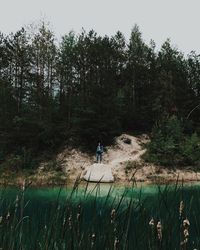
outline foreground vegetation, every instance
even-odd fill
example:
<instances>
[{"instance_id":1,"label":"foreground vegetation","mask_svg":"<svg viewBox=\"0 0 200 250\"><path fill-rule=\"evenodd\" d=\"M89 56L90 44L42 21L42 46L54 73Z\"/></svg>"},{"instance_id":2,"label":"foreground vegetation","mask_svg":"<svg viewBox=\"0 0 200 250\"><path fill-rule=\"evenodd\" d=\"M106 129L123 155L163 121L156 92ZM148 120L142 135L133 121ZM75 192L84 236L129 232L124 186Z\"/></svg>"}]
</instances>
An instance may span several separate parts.
<instances>
[{"instance_id":1,"label":"foreground vegetation","mask_svg":"<svg viewBox=\"0 0 200 250\"><path fill-rule=\"evenodd\" d=\"M142 249L172 249L199 249L200 243L199 205L199 190L185 190L183 186L176 185L172 186L158 187L158 194L154 196L150 195L144 199L142 193L134 196L134 187L130 190L125 190L122 196L112 197L112 187L105 197L100 197L100 185L98 184L91 190L87 186L82 191L82 197L76 198L79 188L78 181L64 201L60 199L59 194L56 200L49 206L45 201L35 205L32 209L34 212L29 213L28 208L34 204L29 200L26 199L26 187L23 185L17 197L11 201L6 200L4 194L5 190L1 192L0 221L0 245L1 249L92 249Z\"/></svg>"},{"instance_id":2,"label":"foreground vegetation","mask_svg":"<svg viewBox=\"0 0 200 250\"><path fill-rule=\"evenodd\" d=\"M0 34L0 163L8 160L8 165L16 169L33 168L48 155L57 150L64 144L82 147L86 149L95 150L97 141L101 140L105 144L112 142L113 137L125 131L138 132L150 132L156 123L175 115L186 124L182 136L189 136L195 132L199 135L200 123L200 111L199 107L200 91L200 57L193 51L187 56L172 46L170 41L166 40L158 52L153 41L147 44L143 41L141 33L137 25L133 28L129 41L125 39L122 33L118 32L112 36L100 36L93 31L82 31L79 35L72 32L64 35L59 43L55 39L54 33L43 23L37 27L31 26L10 34ZM183 159L178 162L189 163Z\"/></svg>"}]
</instances>

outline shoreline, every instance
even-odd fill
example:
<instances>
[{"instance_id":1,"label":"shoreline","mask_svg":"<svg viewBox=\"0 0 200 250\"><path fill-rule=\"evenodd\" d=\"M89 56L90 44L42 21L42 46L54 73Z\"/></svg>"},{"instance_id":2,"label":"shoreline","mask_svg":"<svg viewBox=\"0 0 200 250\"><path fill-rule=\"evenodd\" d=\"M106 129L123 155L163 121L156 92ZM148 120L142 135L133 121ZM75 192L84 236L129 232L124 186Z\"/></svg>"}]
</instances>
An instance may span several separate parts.
<instances>
[{"instance_id":1,"label":"shoreline","mask_svg":"<svg viewBox=\"0 0 200 250\"><path fill-rule=\"evenodd\" d=\"M79 174L76 179L69 176L67 177L64 173L59 177L55 175L51 175L48 179L48 173L40 176L34 175L27 175L27 173L21 172L15 177L12 176L5 178L2 175L0 178L0 186L21 187L25 181L26 185L30 185L32 187L50 187L73 186L77 180L81 185L88 183L82 179L78 179ZM125 187L137 185L156 185L156 184L160 185L181 183L186 184L192 184L200 182L200 172L190 171L190 175L188 177L188 171L179 170L179 175L175 172L172 174L157 175L147 176L143 176L143 178L137 176L137 174L132 178L130 180L126 179L119 179L115 178L115 181L111 183L101 182L101 184L106 184L116 186L123 186ZM97 184L97 182L88 182L93 184Z\"/></svg>"}]
</instances>

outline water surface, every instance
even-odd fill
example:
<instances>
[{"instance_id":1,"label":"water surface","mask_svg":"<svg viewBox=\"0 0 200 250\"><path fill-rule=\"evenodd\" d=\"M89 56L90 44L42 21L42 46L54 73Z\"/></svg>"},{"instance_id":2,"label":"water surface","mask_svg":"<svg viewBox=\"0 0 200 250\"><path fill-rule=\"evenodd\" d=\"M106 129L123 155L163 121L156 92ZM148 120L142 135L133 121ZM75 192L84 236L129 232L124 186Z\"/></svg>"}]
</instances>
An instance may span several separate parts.
<instances>
[{"instance_id":1,"label":"water surface","mask_svg":"<svg viewBox=\"0 0 200 250\"><path fill-rule=\"evenodd\" d=\"M195 184L179 185L164 185L160 186L156 185L148 185L133 187L126 187L103 184L98 185L94 184L84 185L80 185L76 190L71 187L60 187L37 188L29 187L24 193L18 188L11 187L1 188L0 193L1 199L0 214L5 217L9 210L11 214L16 210L17 216L21 216L22 212L24 218L22 230L23 234L23 243L27 249L34 249L36 240L40 241L45 240L44 231L55 226L55 229L57 234L53 236L61 242L60 238L62 233L61 226L67 221L72 220L74 224L78 225L78 230L75 234L80 230L89 235L93 232L97 234L103 234L101 240L109 234L112 227L110 224L111 216L111 211L115 209L117 215L115 219L115 225L118 237L123 234L126 227L128 240L127 249L132 249L133 244L138 249L144 248L145 240L149 243L149 220L153 217L156 221L161 220L164 230L176 234L180 231L181 220L188 216L191 223L190 234L190 243L192 246L198 246L200 238L199 232L200 226L200 183ZM182 200L184 201L184 213L180 219L179 213L179 205ZM170 249L175 249L174 246L178 247L180 238L176 236ZM77 215L81 214L81 224L77 224ZM71 232L66 231L66 235L70 238ZM113 235L108 239L112 240L117 235ZM66 228L70 228L70 222L66 222L68 223ZM65 244L64 250L70 248ZM150 246L146 243L146 250ZM144 242L140 242L141 237ZM127 228L127 221L129 224Z\"/></svg>"}]
</instances>

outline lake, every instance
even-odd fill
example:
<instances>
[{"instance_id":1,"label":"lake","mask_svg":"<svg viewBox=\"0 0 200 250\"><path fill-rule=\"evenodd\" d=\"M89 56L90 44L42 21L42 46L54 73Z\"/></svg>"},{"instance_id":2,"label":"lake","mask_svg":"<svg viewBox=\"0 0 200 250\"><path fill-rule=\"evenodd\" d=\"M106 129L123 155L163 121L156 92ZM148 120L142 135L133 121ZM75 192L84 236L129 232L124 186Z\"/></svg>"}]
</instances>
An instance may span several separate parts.
<instances>
[{"instance_id":1,"label":"lake","mask_svg":"<svg viewBox=\"0 0 200 250\"><path fill-rule=\"evenodd\" d=\"M5 249L96 249L180 249L180 243L183 249L199 249L200 243L200 185L197 183L190 185L152 185L136 186L127 188L105 184L95 185L97 184L80 185L76 188L70 187L27 188L24 192L18 188L11 187L1 188L0 218L0 248ZM191 225L187 227L189 234L187 241L184 243L185 238L184 233L183 220L187 217ZM162 234L160 240L157 224L160 220ZM183 201L183 206L181 214L180 214L180 201ZM150 226L149 221L154 218L154 225Z\"/></svg>"}]
</instances>

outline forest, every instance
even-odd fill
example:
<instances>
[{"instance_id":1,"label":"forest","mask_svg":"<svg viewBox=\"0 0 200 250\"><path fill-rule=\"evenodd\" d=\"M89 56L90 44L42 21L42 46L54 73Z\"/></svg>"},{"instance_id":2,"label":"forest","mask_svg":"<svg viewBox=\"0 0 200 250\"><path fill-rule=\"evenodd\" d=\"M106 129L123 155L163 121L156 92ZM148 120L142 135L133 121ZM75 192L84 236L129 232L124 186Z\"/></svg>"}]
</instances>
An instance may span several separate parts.
<instances>
[{"instance_id":1,"label":"forest","mask_svg":"<svg viewBox=\"0 0 200 250\"><path fill-rule=\"evenodd\" d=\"M85 150L95 150L96 145L99 140L105 145L112 143L113 138L125 131L132 133L147 133L156 139L149 145L150 153L146 155L146 159L157 162L155 155L164 155L172 160L172 152L182 157L174 157L179 161L161 162L165 165L172 164L191 164L200 162L200 138L200 56L194 51L187 55L171 44L170 38L166 40L158 50L153 39L147 44L143 39L141 31L137 25L133 27L129 40L119 31L113 36L100 36L93 30L87 32L83 29L78 35L72 31L62 36L62 40L58 41L49 26L43 23L36 28L25 27L14 33L8 34L0 33L0 162L4 162L9 155L15 158L23 157L22 168L30 167L34 164L33 160L45 152L53 152L64 145L71 145L75 147L81 147ZM177 143L183 145L182 151L177 147ZM159 148L160 152L156 151L162 140L163 144ZM190 158L186 159L185 156L191 154Z\"/></svg>"}]
</instances>

